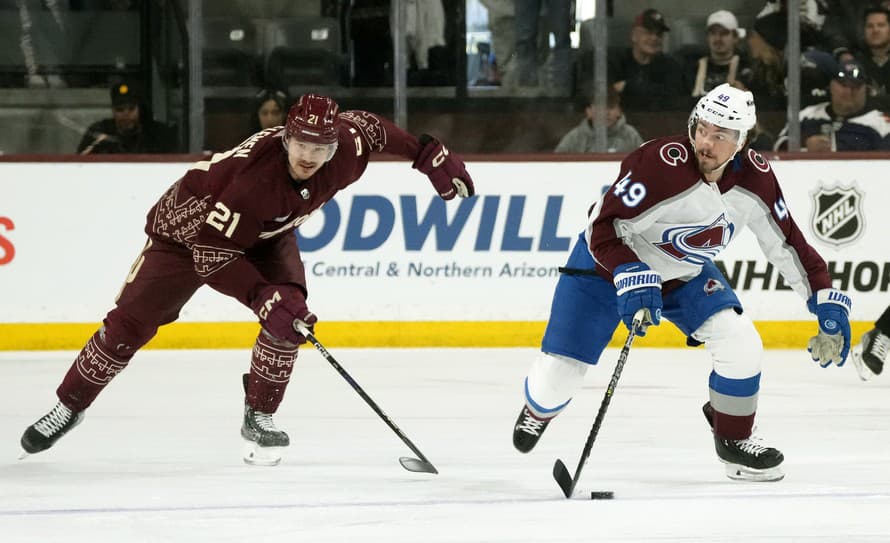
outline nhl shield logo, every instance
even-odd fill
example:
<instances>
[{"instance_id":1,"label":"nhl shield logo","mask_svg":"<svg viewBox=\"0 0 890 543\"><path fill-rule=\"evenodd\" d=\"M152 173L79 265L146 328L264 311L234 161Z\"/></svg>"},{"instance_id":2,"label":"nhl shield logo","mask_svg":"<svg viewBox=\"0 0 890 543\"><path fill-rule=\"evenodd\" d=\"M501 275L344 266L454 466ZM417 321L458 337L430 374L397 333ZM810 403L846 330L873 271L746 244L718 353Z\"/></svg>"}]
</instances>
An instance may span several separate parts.
<instances>
[{"instance_id":1,"label":"nhl shield logo","mask_svg":"<svg viewBox=\"0 0 890 543\"><path fill-rule=\"evenodd\" d=\"M862 234L864 227L864 215L862 211L862 194L854 187L847 188L835 187L821 187L813 194L814 206L811 225L814 233L820 240L836 246L840 246L852 243Z\"/></svg>"}]
</instances>

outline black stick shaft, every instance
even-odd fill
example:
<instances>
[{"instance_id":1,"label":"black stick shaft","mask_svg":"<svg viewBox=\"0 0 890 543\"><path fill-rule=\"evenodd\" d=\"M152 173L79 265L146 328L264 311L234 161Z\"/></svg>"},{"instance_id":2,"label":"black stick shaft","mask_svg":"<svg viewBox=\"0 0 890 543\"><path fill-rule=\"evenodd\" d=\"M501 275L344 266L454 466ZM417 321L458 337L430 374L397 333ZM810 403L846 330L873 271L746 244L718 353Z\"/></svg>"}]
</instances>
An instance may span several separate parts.
<instances>
[{"instance_id":1,"label":"black stick shaft","mask_svg":"<svg viewBox=\"0 0 890 543\"><path fill-rule=\"evenodd\" d=\"M563 491L566 498L570 498L580 478L581 472L587 461L601 426L629 354L630 349L639 329L644 326L643 321L643 316L638 314L639 318L635 318L631 329L628 334L600 406L595 420L583 449L581 456L573 476L569 479L569 473L563 462L557 458L553 471L554 477Z\"/></svg>"},{"instance_id":2,"label":"black stick shaft","mask_svg":"<svg viewBox=\"0 0 890 543\"><path fill-rule=\"evenodd\" d=\"M426 457L377 404L327 350L307 328L300 326L298 329L316 348L326 360L350 385L374 411L396 434L426 465L424 471L429 471L433 473L439 473L436 469ZM403 461L403 466L407 467Z\"/></svg>"}]
</instances>

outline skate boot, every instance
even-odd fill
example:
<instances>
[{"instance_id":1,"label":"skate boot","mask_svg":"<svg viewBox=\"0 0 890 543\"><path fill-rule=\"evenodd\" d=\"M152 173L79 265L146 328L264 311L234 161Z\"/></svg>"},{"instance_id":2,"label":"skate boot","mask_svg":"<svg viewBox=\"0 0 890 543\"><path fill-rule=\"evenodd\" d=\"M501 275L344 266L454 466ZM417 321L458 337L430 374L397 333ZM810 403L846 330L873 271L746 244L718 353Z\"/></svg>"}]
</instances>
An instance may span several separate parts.
<instances>
[{"instance_id":1,"label":"skate boot","mask_svg":"<svg viewBox=\"0 0 890 543\"><path fill-rule=\"evenodd\" d=\"M21 445L25 452L22 457L43 451L51 447L64 435L80 423L84 416L84 411L75 412L59 401L52 410L26 429L20 441Z\"/></svg>"},{"instance_id":2,"label":"skate boot","mask_svg":"<svg viewBox=\"0 0 890 543\"><path fill-rule=\"evenodd\" d=\"M761 439L753 434L747 439L735 440L727 439L714 435L715 447L718 457L726 466L726 474L730 479L748 481L778 481L784 478L784 473L781 467L784 457L780 451L774 448L764 446ZM708 401L703 407L704 415L713 429L713 409Z\"/></svg>"},{"instance_id":3,"label":"skate boot","mask_svg":"<svg viewBox=\"0 0 890 543\"><path fill-rule=\"evenodd\" d=\"M276 427L271 414L256 411L245 403L243 424L241 430L241 435L245 441L243 457L245 463L253 465L273 466L279 464L284 449L289 446L289 435Z\"/></svg>"},{"instance_id":4,"label":"skate boot","mask_svg":"<svg viewBox=\"0 0 890 543\"><path fill-rule=\"evenodd\" d=\"M535 447L542 434L552 419L553 418L541 418L535 415L527 406L523 406L515 425L513 436L513 443L515 448L522 453L528 453Z\"/></svg>"},{"instance_id":5,"label":"skate boot","mask_svg":"<svg viewBox=\"0 0 890 543\"><path fill-rule=\"evenodd\" d=\"M865 333L858 344L852 350L852 359L857 372L862 380L866 381L881 373L884 365L890 352L890 338L875 328Z\"/></svg>"}]
</instances>

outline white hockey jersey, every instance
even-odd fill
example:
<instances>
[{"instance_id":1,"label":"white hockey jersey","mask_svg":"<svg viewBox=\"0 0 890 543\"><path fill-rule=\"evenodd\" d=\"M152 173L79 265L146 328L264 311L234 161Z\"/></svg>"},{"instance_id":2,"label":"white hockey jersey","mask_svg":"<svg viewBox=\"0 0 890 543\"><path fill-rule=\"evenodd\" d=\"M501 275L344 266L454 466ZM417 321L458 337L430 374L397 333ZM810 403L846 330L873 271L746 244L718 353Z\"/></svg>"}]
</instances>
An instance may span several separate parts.
<instances>
[{"instance_id":1,"label":"white hockey jersey","mask_svg":"<svg viewBox=\"0 0 890 543\"><path fill-rule=\"evenodd\" d=\"M825 262L806 241L789 213L776 178L768 162L756 151L745 149L728 164L719 183L706 182L698 169L689 138L684 135L651 140L626 157L622 163L618 178L590 210L586 237L589 249L601 274L609 278L617 265L638 261L643 261L662 276L664 290L669 290L680 281L688 281L697 275L705 262L712 260L747 226L755 235L766 257L782 274L787 284L806 299L818 290L832 286Z\"/></svg>"}]
</instances>

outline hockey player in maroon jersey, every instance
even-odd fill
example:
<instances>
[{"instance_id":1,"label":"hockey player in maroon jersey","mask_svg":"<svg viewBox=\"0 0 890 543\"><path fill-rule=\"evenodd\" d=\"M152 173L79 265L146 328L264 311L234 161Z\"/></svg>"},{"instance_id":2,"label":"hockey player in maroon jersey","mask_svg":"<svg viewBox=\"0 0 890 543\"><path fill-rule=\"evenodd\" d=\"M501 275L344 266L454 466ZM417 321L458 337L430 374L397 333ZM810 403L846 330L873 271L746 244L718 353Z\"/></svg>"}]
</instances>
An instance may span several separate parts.
<instances>
[{"instance_id":1,"label":"hockey player in maroon jersey","mask_svg":"<svg viewBox=\"0 0 890 543\"><path fill-rule=\"evenodd\" d=\"M337 193L358 180L365 171L371 153L390 153L413 161L413 167L427 176L442 199L473 196L475 187L461 159L434 138L424 135L419 140L378 115L361 110L339 112L335 101L327 97L306 93L290 109L285 125L260 131L236 147L195 164L149 209L145 231L149 239L131 270L113 308L71 366L57 390L58 404L23 433L21 444L27 454L46 450L83 419L84 413L107 384L126 367L133 355L154 336L159 326L175 321L184 305L201 285L207 285L253 309L262 327L252 351L249 373L243 377L246 393L242 434L246 442L244 458L247 463L277 465L283 448L289 445L289 435L275 427L272 417L283 398L299 348L307 339L294 328L299 323L311 329L317 319L307 306L307 284L294 230Z\"/></svg>"},{"instance_id":2,"label":"hockey player in maroon jersey","mask_svg":"<svg viewBox=\"0 0 890 543\"><path fill-rule=\"evenodd\" d=\"M688 336L689 345L704 345L714 364L708 381L710 401L703 407L715 441L716 451L730 478L760 481L781 480L783 454L752 435L761 375L762 342L749 316L713 260L746 227L752 231L769 262L782 272L785 282L801 295L818 320L817 335L808 342L812 357L822 366L844 364L850 347L849 297L832 288L826 263L806 241L791 216L770 164L756 152L745 148L747 135L757 122L752 94L723 84L700 99L690 117L687 134L650 140L623 160L617 180L591 208L587 228L578 241L557 284L540 355L533 363L525 381L525 403L514 427L513 444L520 452L530 452L551 420L564 409L579 388L587 368L597 363L619 321L631 329L634 315L642 309L649 325L658 325L663 315Z\"/></svg>"}]
</instances>

